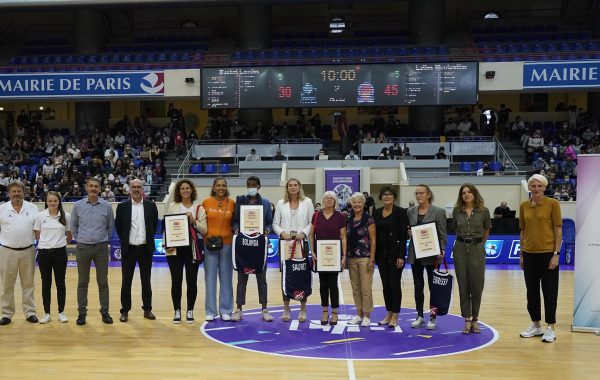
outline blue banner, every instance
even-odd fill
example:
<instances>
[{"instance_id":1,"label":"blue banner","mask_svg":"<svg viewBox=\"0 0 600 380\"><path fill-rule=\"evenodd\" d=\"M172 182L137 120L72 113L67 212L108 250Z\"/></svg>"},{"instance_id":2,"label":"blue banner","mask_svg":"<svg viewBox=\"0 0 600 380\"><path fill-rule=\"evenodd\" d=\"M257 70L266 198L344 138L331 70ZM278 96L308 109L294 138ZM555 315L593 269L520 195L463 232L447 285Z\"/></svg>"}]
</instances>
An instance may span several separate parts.
<instances>
[{"instance_id":1,"label":"blue banner","mask_svg":"<svg viewBox=\"0 0 600 380\"><path fill-rule=\"evenodd\" d=\"M332 191L337 195L338 201L338 208L343 208L353 193L360 191L360 169L325 169L325 191Z\"/></svg>"},{"instance_id":2,"label":"blue banner","mask_svg":"<svg viewBox=\"0 0 600 380\"><path fill-rule=\"evenodd\" d=\"M523 88L559 88L600 87L600 61L564 61L560 62L543 63L531 62L524 63L523 74Z\"/></svg>"},{"instance_id":3,"label":"blue banner","mask_svg":"<svg viewBox=\"0 0 600 380\"><path fill-rule=\"evenodd\" d=\"M123 72L90 72L56 73L12 74L0 74L0 98L53 98L102 97L164 96L164 71L125 71Z\"/></svg>"}]
</instances>

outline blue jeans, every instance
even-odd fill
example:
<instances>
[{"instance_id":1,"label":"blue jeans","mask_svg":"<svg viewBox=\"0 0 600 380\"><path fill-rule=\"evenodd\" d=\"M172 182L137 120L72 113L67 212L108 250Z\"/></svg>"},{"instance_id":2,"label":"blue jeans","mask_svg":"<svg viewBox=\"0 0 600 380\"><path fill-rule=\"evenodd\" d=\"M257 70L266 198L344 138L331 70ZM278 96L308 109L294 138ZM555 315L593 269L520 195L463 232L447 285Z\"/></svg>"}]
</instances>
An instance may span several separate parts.
<instances>
[{"instance_id":1,"label":"blue jeans","mask_svg":"<svg viewBox=\"0 0 600 380\"><path fill-rule=\"evenodd\" d=\"M218 251L210 251L205 247L204 273L205 277L205 309L206 315L216 316L219 314L223 315L232 313L233 309L233 291L232 280L233 274L232 245L223 245L222 249ZM220 284L219 295L219 308L217 312L216 296L217 288L217 276L218 275Z\"/></svg>"}]
</instances>

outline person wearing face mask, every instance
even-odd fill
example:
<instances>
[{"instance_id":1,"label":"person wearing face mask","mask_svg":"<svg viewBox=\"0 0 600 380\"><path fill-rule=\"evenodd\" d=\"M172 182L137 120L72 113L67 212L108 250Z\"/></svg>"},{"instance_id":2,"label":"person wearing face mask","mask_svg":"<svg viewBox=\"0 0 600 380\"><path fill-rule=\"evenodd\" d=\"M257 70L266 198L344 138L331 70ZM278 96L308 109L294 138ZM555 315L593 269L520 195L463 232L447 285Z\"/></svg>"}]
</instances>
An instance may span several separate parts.
<instances>
[{"instance_id":1,"label":"person wearing face mask","mask_svg":"<svg viewBox=\"0 0 600 380\"><path fill-rule=\"evenodd\" d=\"M249 176L246 183L247 189L247 193L244 195L237 196L235 203L235 208L233 226L234 234L238 234L240 226L240 205L262 205L263 208L264 234L268 235L271 230L271 225L273 220L273 216L269 200L261 196L258 192L261 186L259 177L254 176ZM243 319L242 308L245 303L246 295L246 288L249 275L239 271L238 276L236 299L237 309L232 316L232 321L237 322ZM269 322L273 321L273 318L269 312L267 306L268 299L267 297L266 264L262 272L256 275L259 295L259 302L262 307L262 320Z\"/></svg>"}]
</instances>

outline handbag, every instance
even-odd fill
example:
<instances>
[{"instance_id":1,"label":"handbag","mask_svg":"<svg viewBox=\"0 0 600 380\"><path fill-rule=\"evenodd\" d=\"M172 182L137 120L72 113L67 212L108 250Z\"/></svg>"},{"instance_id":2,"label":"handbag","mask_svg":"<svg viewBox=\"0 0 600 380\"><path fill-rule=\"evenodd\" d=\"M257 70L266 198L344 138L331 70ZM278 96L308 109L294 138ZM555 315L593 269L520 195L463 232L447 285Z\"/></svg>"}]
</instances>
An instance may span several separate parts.
<instances>
[{"instance_id":1,"label":"handbag","mask_svg":"<svg viewBox=\"0 0 600 380\"><path fill-rule=\"evenodd\" d=\"M447 314L451 304L453 280L453 275L448 272L446 260L444 259L443 264L446 270L441 272L439 263L435 269L434 269L430 286L430 307L432 315L436 316L439 315L443 316Z\"/></svg>"},{"instance_id":2,"label":"handbag","mask_svg":"<svg viewBox=\"0 0 600 380\"><path fill-rule=\"evenodd\" d=\"M301 244L302 258L299 259L295 258L284 260L282 268L282 287L284 295L289 298L300 301L304 300L312 294L312 284L311 261L308 257L304 248L304 244ZM292 250L295 251L296 242L294 242Z\"/></svg>"},{"instance_id":3,"label":"handbag","mask_svg":"<svg viewBox=\"0 0 600 380\"><path fill-rule=\"evenodd\" d=\"M220 235L225 215L227 212L228 207L229 203L227 199L227 201L226 208L224 214L223 212L221 224L219 230L219 236L215 236L209 237L206 238L206 248L210 251L218 251L222 249L223 247L223 240L221 236Z\"/></svg>"},{"instance_id":4,"label":"handbag","mask_svg":"<svg viewBox=\"0 0 600 380\"><path fill-rule=\"evenodd\" d=\"M204 260L204 249L203 238L200 232L196 228L194 224L190 223L189 225L192 255L194 263L202 263ZM196 211L196 218L197 218L199 207L202 205L198 205Z\"/></svg>"}]
</instances>

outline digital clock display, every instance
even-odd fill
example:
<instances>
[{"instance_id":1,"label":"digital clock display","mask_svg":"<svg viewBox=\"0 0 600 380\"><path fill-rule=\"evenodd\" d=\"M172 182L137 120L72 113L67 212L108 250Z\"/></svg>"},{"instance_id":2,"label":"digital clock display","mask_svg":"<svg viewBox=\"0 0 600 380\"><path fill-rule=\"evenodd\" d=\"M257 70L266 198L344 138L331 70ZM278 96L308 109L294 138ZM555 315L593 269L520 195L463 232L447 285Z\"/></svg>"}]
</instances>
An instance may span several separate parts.
<instances>
[{"instance_id":1,"label":"digital clock display","mask_svg":"<svg viewBox=\"0 0 600 380\"><path fill-rule=\"evenodd\" d=\"M366 106L423 105L452 105L475 104L477 100L477 72L478 66L476 62L452 62L448 63L427 63L293 66L208 68L202 69L202 107L206 109L223 108L273 108L296 107Z\"/></svg>"}]
</instances>

